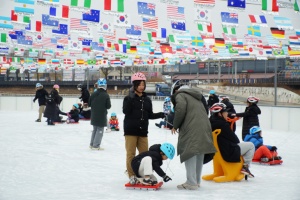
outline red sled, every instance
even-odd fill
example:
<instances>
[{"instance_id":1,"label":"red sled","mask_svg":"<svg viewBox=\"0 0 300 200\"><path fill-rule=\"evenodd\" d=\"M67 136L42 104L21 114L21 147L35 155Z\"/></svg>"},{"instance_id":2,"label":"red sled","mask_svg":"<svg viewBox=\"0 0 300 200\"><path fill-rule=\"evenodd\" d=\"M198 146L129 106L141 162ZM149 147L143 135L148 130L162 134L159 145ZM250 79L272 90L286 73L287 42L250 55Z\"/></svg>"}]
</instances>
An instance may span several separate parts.
<instances>
[{"instance_id":1,"label":"red sled","mask_svg":"<svg viewBox=\"0 0 300 200\"><path fill-rule=\"evenodd\" d=\"M90 121L92 119L88 118L82 118L79 120L84 121Z\"/></svg>"},{"instance_id":2,"label":"red sled","mask_svg":"<svg viewBox=\"0 0 300 200\"><path fill-rule=\"evenodd\" d=\"M268 162L262 162L258 160L252 160L253 163L256 163L264 165L279 165L283 163L283 161L281 160L272 160Z\"/></svg>"},{"instance_id":3,"label":"red sled","mask_svg":"<svg viewBox=\"0 0 300 200\"><path fill-rule=\"evenodd\" d=\"M125 186L127 189L138 189L143 190L141 189L148 190L158 190L163 184L163 182L158 182L157 184L152 186L153 185L146 185L139 183L138 183L134 185L129 184L131 183L126 183Z\"/></svg>"}]
</instances>

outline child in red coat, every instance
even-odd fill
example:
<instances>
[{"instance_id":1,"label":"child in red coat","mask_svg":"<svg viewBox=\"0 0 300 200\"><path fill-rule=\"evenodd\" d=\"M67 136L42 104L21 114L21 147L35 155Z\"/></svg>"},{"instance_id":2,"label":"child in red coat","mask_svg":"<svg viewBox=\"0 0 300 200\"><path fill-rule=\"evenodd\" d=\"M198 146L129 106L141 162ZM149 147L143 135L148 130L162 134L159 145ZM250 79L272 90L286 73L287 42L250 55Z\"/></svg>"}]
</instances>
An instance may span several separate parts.
<instances>
[{"instance_id":1,"label":"child in red coat","mask_svg":"<svg viewBox=\"0 0 300 200\"><path fill-rule=\"evenodd\" d=\"M111 130L119 131L119 124L118 119L116 115L117 114L113 112L111 115L111 118L109 120L109 126Z\"/></svg>"}]
</instances>

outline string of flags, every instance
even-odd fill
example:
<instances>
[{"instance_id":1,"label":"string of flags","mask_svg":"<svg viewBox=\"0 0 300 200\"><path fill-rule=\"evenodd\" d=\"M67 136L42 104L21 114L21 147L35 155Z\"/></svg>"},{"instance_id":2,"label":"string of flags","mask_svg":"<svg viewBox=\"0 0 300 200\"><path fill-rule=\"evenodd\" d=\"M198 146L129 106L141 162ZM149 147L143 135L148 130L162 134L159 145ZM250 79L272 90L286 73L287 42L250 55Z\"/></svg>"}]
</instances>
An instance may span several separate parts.
<instances>
[{"instance_id":1,"label":"string of flags","mask_svg":"<svg viewBox=\"0 0 300 200\"><path fill-rule=\"evenodd\" d=\"M239 33L239 11L247 9L245 1L233 0L227 0L228 12L223 11L213 17L219 17L221 24L213 24L212 19L213 8L216 0L194 0L193 17L194 26L198 31L197 35L190 34L186 16L189 8L179 5L179 1L171 0L160 0L166 8L165 16L168 21L169 27L159 27L159 20L165 20L157 15L157 3L137 1L133 4L140 19L140 24L132 24L130 18L131 14L126 9L124 0L102 0L103 10L93 7L95 0L68 0L69 4L63 3L59 0L13 0L13 5L8 16L0 15L0 63L16 63L25 64L29 62L14 58L23 57L27 51L28 56L33 59L29 66L37 66L47 65L59 68L74 66L87 67L91 65L100 67L160 64L193 63L198 60L215 59L229 59L246 58L268 59L269 57L280 56L300 57L300 31L294 29L291 19L279 15L279 9L284 7L299 12L299 0L284 4L277 3L277 0L261 0L261 10L265 13L262 15L248 15L249 19L246 33ZM273 14L274 27L269 27L266 18L264 14ZM222 32L215 37L212 27L222 25ZM38 17L35 11L40 6L47 7L46 11ZM102 20L101 14L109 15L112 21ZM263 35L261 29L269 29L269 35ZM126 37L119 37L117 33L122 31ZM293 32L295 35L286 35L287 32ZM76 12L76 18L69 13ZM237 37L244 34L243 38ZM13 56L9 52L14 52Z\"/></svg>"}]
</instances>

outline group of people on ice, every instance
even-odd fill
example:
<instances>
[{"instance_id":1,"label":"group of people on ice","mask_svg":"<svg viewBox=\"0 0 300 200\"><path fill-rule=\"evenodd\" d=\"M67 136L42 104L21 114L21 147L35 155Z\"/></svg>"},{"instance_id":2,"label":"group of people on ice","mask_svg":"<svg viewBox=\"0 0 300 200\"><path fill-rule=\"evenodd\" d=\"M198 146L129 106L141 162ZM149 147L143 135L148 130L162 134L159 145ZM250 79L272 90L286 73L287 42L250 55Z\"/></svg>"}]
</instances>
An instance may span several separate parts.
<instances>
[{"instance_id":1,"label":"group of people on ice","mask_svg":"<svg viewBox=\"0 0 300 200\"><path fill-rule=\"evenodd\" d=\"M251 96L247 98L247 106L244 112L237 114L234 108L228 97L222 97L221 101L212 89L209 98L207 102L199 90L192 88L180 83L173 85L170 97L165 97L164 107L163 112L154 113L151 99L147 95L144 91L146 87L146 78L143 73L137 72L131 76L132 85L128 95L124 97L122 108L124 115L123 127L124 131L126 156L126 170L129 179L129 183L133 185L139 182L146 185L153 185L157 184L158 180L153 174L154 171L166 182L173 180L162 169L163 160L169 159L173 159L176 151L180 158L180 162L185 164L186 174L186 181L181 184L177 185L177 189L188 190L197 190L200 186L202 169L204 164L212 160L216 149L213 142L212 131L220 128L221 132L218 136L217 140L221 155L226 162L241 162L241 155L244 163L240 172L250 177L254 177L249 168L252 161L256 160L264 162L282 159L277 154L277 146L263 145L262 131L259 125L259 117L261 111L257 104L259 100L258 98ZM90 148L94 150L103 150L101 143L105 126L111 129L120 130L116 113L112 113L109 121L107 118L108 111L111 107L111 103L109 95L107 92L107 84L105 79L100 78L97 83L97 88L88 100L87 105L91 111L91 124L93 128L90 144ZM160 128L163 126L170 129L172 134L178 134L178 141L176 150L172 144L167 142L160 144L152 144L149 149L148 138L148 132L149 120L162 119L160 123L154 124ZM54 106L51 108L52 113L62 100L62 97L58 94L59 90L58 86L54 85L53 90L47 96L45 90L43 93L47 102L44 116L48 118L48 124L52 122L54 113L50 114L50 106ZM236 128L235 121L236 118L243 118L242 133L242 138L243 142L241 142L235 133ZM67 114L70 118L77 108L74 103L71 111ZM53 98L54 104L48 104L48 98ZM38 98L37 94L34 100ZM138 155L135 154L138 149ZM84 100L83 96L79 97Z\"/></svg>"}]
</instances>

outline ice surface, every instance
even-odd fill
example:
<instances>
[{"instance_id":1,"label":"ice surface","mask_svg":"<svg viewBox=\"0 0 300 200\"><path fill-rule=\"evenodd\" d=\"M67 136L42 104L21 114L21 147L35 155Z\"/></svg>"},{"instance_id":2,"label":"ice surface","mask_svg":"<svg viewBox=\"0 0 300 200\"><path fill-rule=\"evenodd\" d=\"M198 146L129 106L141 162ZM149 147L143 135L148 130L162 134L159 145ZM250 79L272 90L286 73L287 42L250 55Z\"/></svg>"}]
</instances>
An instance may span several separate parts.
<instances>
[{"instance_id":1,"label":"ice surface","mask_svg":"<svg viewBox=\"0 0 300 200\"><path fill-rule=\"evenodd\" d=\"M300 200L299 177L300 155L299 151L300 133L269 130L263 130L264 144L277 145L279 154L283 159L283 164L276 166L267 166L255 164L251 164L251 171L256 177L247 181L224 183L218 183L202 180L200 189L196 191L186 191L178 190L176 186L185 182L185 166L179 162L179 157L175 157L171 162L165 161L162 167L173 180L164 184L159 191L129 190L123 186L129 180L124 173L125 169L125 144L122 130L124 117L123 113L117 113L122 131L105 133L103 139L101 147L106 149L102 151L93 151L89 149L89 144L92 127L89 121L82 121L78 124L61 124L53 126L47 126L44 118L41 123L34 122L37 116L37 111L22 112L0 111L0 200L77 200L122 199L170 199L174 200L191 199L208 199L212 200L231 199L273 199ZM169 130L157 128L154 124L161 120L151 120L149 127L149 145L166 142L170 142L176 146L177 142L177 135L172 135ZM211 162L203 166L202 175L211 173L213 170ZM237 126L237 133L240 137L241 127ZM259 120L267 120L262 115Z\"/></svg>"}]
</instances>

